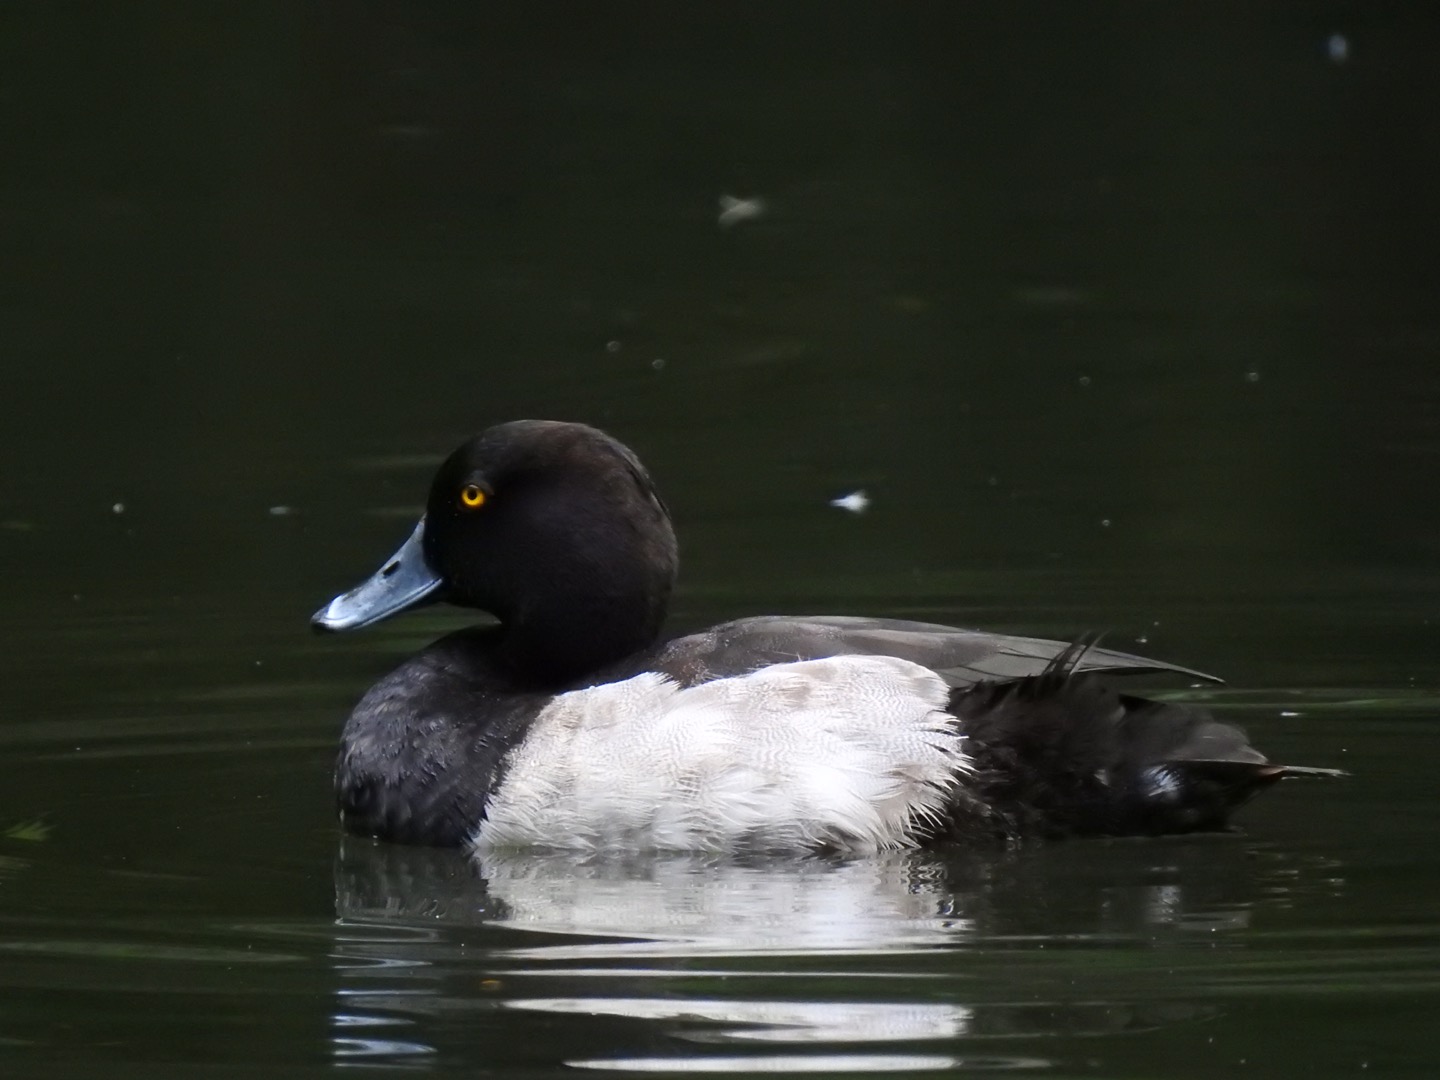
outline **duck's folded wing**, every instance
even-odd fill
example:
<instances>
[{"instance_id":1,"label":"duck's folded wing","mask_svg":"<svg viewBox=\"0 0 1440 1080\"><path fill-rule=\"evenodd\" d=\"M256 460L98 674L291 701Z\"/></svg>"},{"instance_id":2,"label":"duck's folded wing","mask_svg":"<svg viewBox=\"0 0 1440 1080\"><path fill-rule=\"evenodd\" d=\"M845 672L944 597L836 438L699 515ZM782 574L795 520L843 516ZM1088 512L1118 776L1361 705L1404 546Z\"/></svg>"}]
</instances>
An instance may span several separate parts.
<instances>
[{"instance_id":1,"label":"duck's folded wing","mask_svg":"<svg viewBox=\"0 0 1440 1080\"><path fill-rule=\"evenodd\" d=\"M1069 642L1005 635L914 621L844 616L764 616L737 620L673 640L664 646L652 667L685 686L742 674L770 664L846 655L886 655L913 661L937 672L953 687L967 687L983 681L1006 681L1037 675L1070 646ZM1093 645L1085 651L1075 670L1125 674L1166 673L1209 682L1222 681L1198 671Z\"/></svg>"}]
</instances>

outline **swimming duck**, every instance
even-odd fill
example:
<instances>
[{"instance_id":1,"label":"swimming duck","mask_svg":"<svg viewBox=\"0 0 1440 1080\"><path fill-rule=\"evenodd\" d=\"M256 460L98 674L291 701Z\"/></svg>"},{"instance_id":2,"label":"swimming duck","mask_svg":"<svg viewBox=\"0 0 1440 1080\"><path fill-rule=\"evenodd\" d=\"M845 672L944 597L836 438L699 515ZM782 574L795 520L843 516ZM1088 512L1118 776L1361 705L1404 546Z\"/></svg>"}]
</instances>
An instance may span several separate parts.
<instances>
[{"instance_id":1,"label":"swimming duck","mask_svg":"<svg viewBox=\"0 0 1440 1080\"><path fill-rule=\"evenodd\" d=\"M1271 765L1238 730L1191 706L1145 700L1116 692L1106 676L1165 672L1207 681L1201 673L1097 646L1002 635L912 621L844 616L744 618L666 641L660 634L679 561L670 516L648 473L631 449L591 426L553 421L517 421L493 427L457 448L437 470L419 525L377 573L312 616L317 630L348 631L437 600L490 612L499 624L464 628L431 644L375 684L356 705L343 731L335 778L342 824L349 831L390 841L483 848L873 850L983 837L1148 834L1223 829L1231 811L1260 789L1288 775L1335 775L1333 770Z\"/></svg>"}]
</instances>

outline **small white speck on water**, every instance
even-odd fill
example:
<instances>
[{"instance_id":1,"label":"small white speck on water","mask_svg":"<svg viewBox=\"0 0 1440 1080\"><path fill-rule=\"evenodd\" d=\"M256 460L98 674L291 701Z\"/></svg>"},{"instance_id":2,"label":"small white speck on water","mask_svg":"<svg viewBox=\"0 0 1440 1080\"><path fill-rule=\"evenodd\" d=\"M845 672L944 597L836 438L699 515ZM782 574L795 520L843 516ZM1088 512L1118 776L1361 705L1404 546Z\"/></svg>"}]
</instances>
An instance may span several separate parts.
<instances>
[{"instance_id":1,"label":"small white speck on water","mask_svg":"<svg viewBox=\"0 0 1440 1080\"><path fill-rule=\"evenodd\" d=\"M652 369L658 372L664 369L667 365L667 361L663 358L657 357L651 361L651 365Z\"/></svg>"},{"instance_id":2,"label":"small white speck on water","mask_svg":"<svg viewBox=\"0 0 1440 1080\"><path fill-rule=\"evenodd\" d=\"M275 505L268 508L268 512L270 516L280 517L292 515L295 511L292 507L285 505Z\"/></svg>"},{"instance_id":3,"label":"small white speck on water","mask_svg":"<svg viewBox=\"0 0 1440 1080\"><path fill-rule=\"evenodd\" d=\"M125 503L116 501L112 506L111 510L113 514L120 515L124 513L126 509Z\"/></svg>"},{"instance_id":4,"label":"small white speck on water","mask_svg":"<svg viewBox=\"0 0 1440 1080\"><path fill-rule=\"evenodd\" d=\"M1100 524L1102 528L1110 528L1112 524L1111 518L1105 518L1100 520Z\"/></svg>"},{"instance_id":5,"label":"small white speck on water","mask_svg":"<svg viewBox=\"0 0 1440 1080\"><path fill-rule=\"evenodd\" d=\"M1092 381L1091 377L1087 375L1081 375L1078 379L1078 384L1083 387L1087 387L1091 385Z\"/></svg>"},{"instance_id":6,"label":"small white speck on water","mask_svg":"<svg viewBox=\"0 0 1440 1080\"><path fill-rule=\"evenodd\" d=\"M1148 644L1148 636L1142 634L1135 639L1136 643L1142 645Z\"/></svg>"},{"instance_id":7,"label":"small white speck on water","mask_svg":"<svg viewBox=\"0 0 1440 1080\"><path fill-rule=\"evenodd\" d=\"M830 500L829 505L855 514L865 513L872 501L864 490L860 489Z\"/></svg>"},{"instance_id":8,"label":"small white speck on water","mask_svg":"<svg viewBox=\"0 0 1440 1080\"><path fill-rule=\"evenodd\" d=\"M1279 715L1284 718L1294 718L1299 717L1303 714L1299 711L1287 710L1282 710Z\"/></svg>"},{"instance_id":9,"label":"small white speck on water","mask_svg":"<svg viewBox=\"0 0 1440 1080\"><path fill-rule=\"evenodd\" d=\"M765 214L767 207L765 200L759 197L743 198L722 194L719 198L719 211L716 223L722 228L731 228L745 221L757 219Z\"/></svg>"},{"instance_id":10,"label":"small white speck on water","mask_svg":"<svg viewBox=\"0 0 1440 1080\"><path fill-rule=\"evenodd\" d=\"M608 341L605 346L605 351L611 355L619 353L622 347L621 342L618 340L613 339Z\"/></svg>"},{"instance_id":11,"label":"small white speck on water","mask_svg":"<svg viewBox=\"0 0 1440 1080\"><path fill-rule=\"evenodd\" d=\"M1333 33L1327 40L1326 46L1328 58L1337 65L1346 63L1350 56L1351 47L1348 38L1340 33Z\"/></svg>"},{"instance_id":12,"label":"small white speck on water","mask_svg":"<svg viewBox=\"0 0 1440 1080\"><path fill-rule=\"evenodd\" d=\"M1246 373L1245 378L1248 383L1256 383L1260 380L1261 376L1259 372L1255 370L1251 370Z\"/></svg>"}]
</instances>

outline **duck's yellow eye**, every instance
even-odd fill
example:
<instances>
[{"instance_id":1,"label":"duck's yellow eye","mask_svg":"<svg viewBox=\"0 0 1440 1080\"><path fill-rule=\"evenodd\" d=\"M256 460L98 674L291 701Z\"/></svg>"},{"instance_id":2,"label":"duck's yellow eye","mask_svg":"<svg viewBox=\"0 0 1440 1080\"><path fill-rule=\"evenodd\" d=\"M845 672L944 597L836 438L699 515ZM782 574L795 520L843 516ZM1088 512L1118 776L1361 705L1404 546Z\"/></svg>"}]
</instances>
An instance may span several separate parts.
<instances>
[{"instance_id":1,"label":"duck's yellow eye","mask_svg":"<svg viewBox=\"0 0 1440 1080\"><path fill-rule=\"evenodd\" d=\"M460 494L460 500L463 506L469 509L479 509L486 501L486 495L483 489L476 485L470 484L462 488Z\"/></svg>"}]
</instances>

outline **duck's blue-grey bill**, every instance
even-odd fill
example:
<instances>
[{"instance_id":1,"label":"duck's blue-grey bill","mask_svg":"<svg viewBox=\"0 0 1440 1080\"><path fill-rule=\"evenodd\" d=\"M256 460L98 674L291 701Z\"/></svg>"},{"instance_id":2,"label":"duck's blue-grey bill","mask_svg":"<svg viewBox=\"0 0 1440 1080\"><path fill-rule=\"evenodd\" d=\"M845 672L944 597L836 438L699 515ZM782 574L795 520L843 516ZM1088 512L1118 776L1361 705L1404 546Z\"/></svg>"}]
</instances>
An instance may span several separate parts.
<instances>
[{"instance_id":1,"label":"duck's blue-grey bill","mask_svg":"<svg viewBox=\"0 0 1440 1080\"><path fill-rule=\"evenodd\" d=\"M423 516L411 535L379 571L355 588L335 598L312 616L312 627L317 630L340 631L355 629L370 625L392 615L439 599L442 581L428 566L423 554L424 520Z\"/></svg>"}]
</instances>

